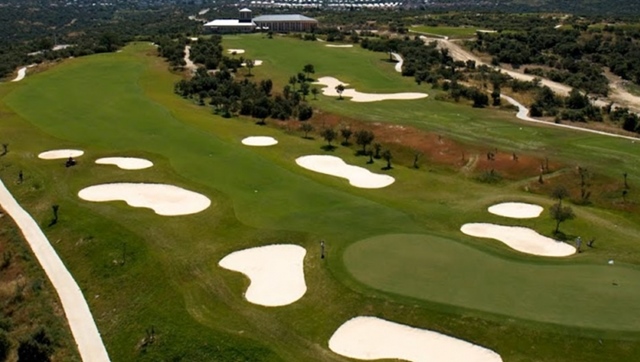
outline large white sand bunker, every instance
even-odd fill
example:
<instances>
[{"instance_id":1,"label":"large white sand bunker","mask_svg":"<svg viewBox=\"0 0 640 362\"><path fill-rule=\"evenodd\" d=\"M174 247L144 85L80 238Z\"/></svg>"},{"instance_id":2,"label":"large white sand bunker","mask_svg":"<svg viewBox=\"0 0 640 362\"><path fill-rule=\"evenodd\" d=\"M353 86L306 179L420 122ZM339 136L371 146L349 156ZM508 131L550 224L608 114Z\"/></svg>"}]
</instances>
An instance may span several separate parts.
<instances>
[{"instance_id":1,"label":"large white sand bunker","mask_svg":"<svg viewBox=\"0 0 640 362\"><path fill-rule=\"evenodd\" d=\"M532 204L515 202L507 202L494 205L489 207L488 211L493 214L505 217L520 219L535 218L539 217L543 210L544 210L542 206Z\"/></svg>"},{"instance_id":2,"label":"large white sand bunker","mask_svg":"<svg viewBox=\"0 0 640 362\"><path fill-rule=\"evenodd\" d=\"M574 254L576 250L573 246L544 236L531 229L523 227L497 225L488 223L470 223L462 225L461 230L464 234L482 238L491 238L502 242L513 249L525 253L542 256L561 257L568 256Z\"/></svg>"},{"instance_id":3,"label":"large white sand bunker","mask_svg":"<svg viewBox=\"0 0 640 362\"><path fill-rule=\"evenodd\" d=\"M62 149L58 150L52 150L43 152L38 155L39 158L48 160L59 159L67 159L70 157L79 157L83 155L84 151L80 150L70 149Z\"/></svg>"},{"instance_id":4,"label":"large white sand bunker","mask_svg":"<svg viewBox=\"0 0 640 362\"><path fill-rule=\"evenodd\" d=\"M353 44L327 44L326 47L337 48L352 48L353 46Z\"/></svg>"},{"instance_id":5,"label":"large white sand bunker","mask_svg":"<svg viewBox=\"0 0 640 362\"><path fill-rule=\"evenodd\" d=\"M355 187L372 189L381 188L391 185L395 180L392 176L373 173L362 167L350 165L346 163L339 157L326 155L310 155L300 157L296 159L296 163L300 166L313 171L343 178L348 179L350 184Z\"/></svg>"},{"instance_id":6,"label":"large white sand bunker","mask_svg":"<svg viewBox=\"0 0 640 362\"><path fill-rule=\"evenodd\" d=\"M302 246L286 244L287 245L272 245L247 249L231 253L222 259L218 264L223 268L243 273L251 280L250 284L245 294L246 299L250 302L255 304L272 307L288 305L300 299L305 293L307 289L304 278L303 261L306 251Z\"/></svg>"},{"instance_id":7,"label":"large white sand bunker","mask_svg":"<svg viewBox=\"0 0 640 362\"><path fill-rule=\"evenodd\" d=\"M145 159L132 157L109 157L105 158L101 158L95 161L96 164L115 165L122 169L129 170L136 170L148 168L153 166L153 163L150 161Z\"/></svg>"},{"instance_id":8,"label":"large white sand bunker","mask_svg":"<svg viewBox=\"0 0 640 362\"><path fill-rule=\"evenodd\" d=\"M153 209L158 215L169 216L174 216L192 214L200 212L209 207L211 203L209 199L205 196L176 186L164 184L132 183L112 183L92 186L82 189L78 194L79 197L88 201L99 202L114 201L121 200L134 207L143 207Z\"/></svg>"},{"instance_id":9,"label":"large white sand bunker","mask_svg":"<svg viewBox=\"0 0 640 362\"><path fill-rule=\"evenodd\" d=\"M426 98L429 94L412 92L394 93L390 93L386 94L382 93L364 93L356 91L355 89L350 88L343 91L342 96L351 98L351 101L358 102L371 102L389 100L412 100ZM324 95L336 97L340 96L335 88L341 84L346 87L349 84L332 77L321 77L314 84L325 85L322 90Z\"/></svg>"},{"instance_id":10,"label":"large white sand bunker","mask_svg":"<svg viewBox=\"0 0 640 362\"><path fill-rule=\"evenodd\" d=\"M278 142L275 138L266 136L251 136L245 138L241 141L243 145L252 146L269 146L276 145Z\"/></svg>"},{"instance_id":11,"label":"large white sand bunker","mask_svg":"<svg viewBox=\"0 0 640 362\"><path fill-rule=\"evenodd\" d=\"M229 49L226 51L230 54L241 54L245 53L245 50L243 49Z\"/></svg>"},{"instance_id":12,"label":"large white sand bunker","mask_svg":"<svg viewBox=\"0 0 640 362\"><path fill-rule=\"evenodd\" d=\"M388 359L395 359L419 362L496 362L502 361L501 357L493 351L450 336L427 330L416 328L374 317L355 317L339 327L329 340L329 348L335 353L352 358L365 360Z\"/></svg>"}]
</instances>

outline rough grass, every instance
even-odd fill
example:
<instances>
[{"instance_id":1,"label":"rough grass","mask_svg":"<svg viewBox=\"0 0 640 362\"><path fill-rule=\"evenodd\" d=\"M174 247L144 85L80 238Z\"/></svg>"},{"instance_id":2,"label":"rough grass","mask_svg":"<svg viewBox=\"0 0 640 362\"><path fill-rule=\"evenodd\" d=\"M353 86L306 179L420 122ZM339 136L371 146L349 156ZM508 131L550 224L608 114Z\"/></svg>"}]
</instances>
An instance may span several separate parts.
<instances>
[{"instance_id":1,"label":"rough grass","mask_svg":"<svg viewBox=\"0 0 640 362\"><path fill-rule=\"evenodd\" d=\"M498 201L521 200L549 206L552 200L523 192L520 184L488 186L447 171L396 167L388 172L399 181L381 191L351 188L346 181L298 168L293 160L300 155L322 153L323 140L309 140L271 128L255 126L250 120L222 119L170 92L177 78L146 44L135 44L118 53L70 60L44 73L0 89L3 134L12 146L0 174L3 180L15 179L18 169L24 170L25 184L8 186L30 213L45 226L49 219L51 203L60 204L60 222L44 230L83 289L113 361L146 360L344 360L328 351L327 340L338 326L355 315L375 315L400 322L441 331L494 349L508 361L600 361L606 358L629 360L638 353L638 333L608 330L608 325L593 329L554 325L521 314L508 317L494 311L455 307L427 297L391 294L368 287L354 279L344 265L341 254L354 242L379 235L408 233L441 236L497 257L486 257L496 269L505 257L526 269L538 258L513 256L513 252L502 245L462 236L457 230L463 222L498 220L483 210ZM247 49L247 56L265 60L264 66L254 68L254 73L269 74L280 84L309 61L327 75L349 77L349 66L359 76L344 80L371 89L382 85L388 90L426 89L398 76L379 55L358 49L332 49L291 39L268 40L254 36L233 38L234 47ZM264 308L248 304L241 295L249 283L244 276L219 268L216 263L229 252L252 246L292 242L306 247L305 270L309 291L300 301L283 308ZM451 126L454 135L481 143L502 132L520 134L505 114L473 110L451 104L406 102L359 105L321 97L317 104L323 110L359 114L365 118L410 113L427 128L440 123L443 131ZM208 195L213 205L201 214L170 218L157 216L149 210L131 208L122 203L88 203L77 199L77 191L92 184L119 181L167 182ZM562 227L566 233L601 232L618 241L613 247L582 254L564 263L595 270L613 254L624 252L634 259L640 249L627 237L637 232L637 222L625 213L578 207L578 219ZM130 172L92 163L102 156L138 156L153 160L155 167ZM61 162L39 160L34 156L43 149L74 147L86 150L76 167L66 169ZM528 126L525 133L506 143L516 146L535 132L549 132L551 143L543 137L529 142L552 148L559 139L577 141L575 136ZM277 137L278 147L248 148L239 143L243 137L260 134ZM383 161L366 166L366 159L354 156L352 149L339 147L331 153L379 173ZM554 224L544 217L527 224L548 235ZM156 331L156 341L142 350L139 343L151 327ZM606 153L589 156L601 162L613 144L592 136ZM328 259L319 260L319 239L327 240ZM553 313L554 305L541 305L539 313ZM570 284L577 276L561 275L559 281ZM403 123L407 118L385 117L385 121ZM612 230L606 226L613 219L620 228ZM126 247L126 264L118 264ZM558 353L559 338L566 353ZM490 136L480 134L484 126Z\"/></svg>"},{"instance_id":2,"label":"rough grass","mask_svg":"<svg viewBox=\"0 0 640 362\"><path fill-rule=\"evenodd\" d=\"M475 36L478 29L474 27L462 27L440 26L432 26L414 25L409 28L410 32L415 32L434 35L445 36L451 38L467 38Z\"/></svg>"}]
</instances>

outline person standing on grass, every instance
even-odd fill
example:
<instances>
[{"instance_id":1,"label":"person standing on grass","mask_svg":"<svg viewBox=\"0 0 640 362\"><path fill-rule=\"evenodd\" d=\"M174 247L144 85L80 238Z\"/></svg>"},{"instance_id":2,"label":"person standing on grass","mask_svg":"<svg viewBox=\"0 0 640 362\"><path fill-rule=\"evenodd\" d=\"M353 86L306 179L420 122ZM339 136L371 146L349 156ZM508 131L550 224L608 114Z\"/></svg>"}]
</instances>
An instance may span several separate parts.
<instances>
[{"instance_id":1,"label":"person standing on grass","mask_svg":"<svg viewBox=\"0 0 640 362\"><path fill-rule=\"evenodd\" d=\"M321 248L321 259L324 259L325 257L325 244L324 240L321 240L320 244Z\"/></svg>"},{"instance_id":2,"label":"person standing on grass","mask_svg":"<svg viewBox=\"0 0 640 362\"><path fill-rule=\"evenodd\" d=\"M580 250L582 242L581 238L582 237L578 236L575 241L576 242L576 246L578 253L582 252Z\"/></svg>"}]
</instances>

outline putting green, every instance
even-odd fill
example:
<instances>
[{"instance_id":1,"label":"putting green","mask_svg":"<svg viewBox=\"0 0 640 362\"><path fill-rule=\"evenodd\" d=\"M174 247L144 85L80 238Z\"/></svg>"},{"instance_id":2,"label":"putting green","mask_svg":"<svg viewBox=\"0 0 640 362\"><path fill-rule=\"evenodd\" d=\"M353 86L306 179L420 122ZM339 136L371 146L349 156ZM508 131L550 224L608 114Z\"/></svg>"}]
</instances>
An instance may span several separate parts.
<instances>
[{"instance_id":1,"label":"putting green","mask_svg":"<svg viewBox=\"0 0 640 362\"><path fill-rule=\"evenodd\" d=\"M344 261L348 270L358 281L377 289L415 298L529 320L588 328L633 331L640 331L640 289L638 285L640 269L615 265L576 265L514 262L490 255L445 238L423 235L395 234L373 237L357 242L348 247L344 255Z\"/></svg>"}]
</instances>

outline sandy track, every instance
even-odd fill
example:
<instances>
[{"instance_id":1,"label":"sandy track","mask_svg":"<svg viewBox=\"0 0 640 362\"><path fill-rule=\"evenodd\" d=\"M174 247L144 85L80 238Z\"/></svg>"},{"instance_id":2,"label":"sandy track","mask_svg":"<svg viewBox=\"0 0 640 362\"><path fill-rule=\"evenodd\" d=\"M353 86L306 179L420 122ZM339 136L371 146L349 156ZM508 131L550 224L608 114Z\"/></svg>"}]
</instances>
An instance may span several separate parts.
<instances>
[{"instance_id":1,"label":"sandy track","mask_svg":"<svg viewBox=\"0 0 640 362\"><path fill-rule=\"evenodd\" d=\"M535 78L539 79L541 84L548 87L558 95L567 96L573 88L567 85L531 75L515 71L493 66L484 62L473 54L449 39L445 39L422 36L420 38L427 43L436 41L439 48L445 48L449 50L449 54L455 59L464 61L471 60L475 61L477 66L484 64L511 76L512 78L524 81L531 81ZM601 99L593 99L591 103L598 107L602 107L607 106L612 100L615 106L619 106L628 107L636 112L640 111L640 98L630 93L615 82L610 80L611 91L609 97L604 97Z\"/></svg>"},{"instance_id":2,"label":"sandy track","mask_svg":"<svg viewBox=\"0 0 640 362\"><path fill-rule=\"evenodd\" d=\"M0 179L0 206L11 216L18 226L55 289L60 299L63 309L79 351L82 360L88 362L98 362L109 361L109 357L87 303L78 285L36 222L17 202Z\"/></svg>"},{"instance_id":3,"label":"sandy track","mask_svg":"<svg viewBox=\"0 0 640 362\"><path fill-rule=\"evenodd\" d=\"M595 130L574 126L564 124L554 123L548 122L533 118L529 116L529 109L524 106L511 97L505 95L501 95L501 98L505 99L511 104L518 107L518 111L516 115L517 118L525 121L530 122L542 124L549 126L563 128L596 134L619 138L627 139L633 141L640 140L638 137L628 136Z\"/></svg>"},{"instance_id":4,"label":"sandy track","mask_svg":"<svg viewBox=\"0 0 640 362\"><path fill-rule=\"evenodd\" d=\"M184 58L186 64L185 67L186 68L193 72L197 71L197 67L190 58L190 47L191 46L187 45L184 50L185 55Z\"/></svg>"},{"instance_id":5,"label":"sandy track","mask_svg":"<svg viewBox=\"0 0 640 362\"><path fill-rule=\"evenodd\" d=\"M138 170L148 168L153 166L153 163L150 161L145 159L132 157L108 157L106 158L100 158L95 161L96 164L107 165L115 165L121 169L128 170Z\"/></svg>"},{"instance_id":6,"label":"sandy track","mask_svg":"<svg viewBox=\"0 0 640 362\"><path fill-rule=\"evenodd\" d=\"M267 136L252 136L244 138L241 142L245 145L252 146L256 146L260 147L276 145L278 142L275 138Z\"/></svg>"}]
</instances>

